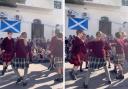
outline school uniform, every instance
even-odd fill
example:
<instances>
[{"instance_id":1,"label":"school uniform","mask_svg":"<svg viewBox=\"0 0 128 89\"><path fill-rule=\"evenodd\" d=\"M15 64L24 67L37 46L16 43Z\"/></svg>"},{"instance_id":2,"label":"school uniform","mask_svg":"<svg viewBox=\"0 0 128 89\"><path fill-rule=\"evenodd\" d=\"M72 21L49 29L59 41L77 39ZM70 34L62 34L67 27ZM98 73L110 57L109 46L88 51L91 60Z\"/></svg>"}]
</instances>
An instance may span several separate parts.
<instances>
[{"instance_id":1,"label":"school uniform","mask_svg":"<svg viewBox=\"0 0 128 89\"><path fill-rule=\"evenodd\" d=\"M55 66L56 68L60 68L61 67L62 69L63 65L63 42L61 40L57 40L56 43L57 41L56 46L54 49L54 56Z\"/></svg>"},{"instance_id":2,"label":"school uniform","mask_svg":"<svg viewBox=\"0 0 128 89\"><path fill-rule=\"evenodd\" d=\"M128 62L128 39L126 39L124 40L125 44L125 48L124 50L125 56L125 58Z\"/></svg>"},{"instance_id":3,"label":"school uniform","mask_svg":"<svg viewBox=\"0 0 128 89\"><path fill-rule=\"evenodd\" d=\"M93 69L98 69L104 66L106 66L106 50L110 49L109 48L104 41L100 40L101 41L92 41L88 43L88 47L90 51L88 52L90 52L89 55L90 53L89 58L89 67Z\"/></svg>"},{"instance_id":4,"label":"school uniform","mask_svg":"<svg viewBox=\"0 0 128 89\"><path fill-rule=\"evenodd\" d=\"M22 39L18 39L15 46L15 57L12 62L12 66L15 68L23 68L21 69L28 68L29 67L29 63L28 54L29 53L28 50L28 45L27 47L24 43L24 40Z\"/></svg>"},{"instance_id":5,"label":"school uniform","mask_svg":"<svg viewBox=\"0 0 128 89\"><path fill-rule=\"evenodd\" d=\"M76 37L75 38L72 42L72 47L71 52L72 56L70 62L69 60L70 63L75 65L76 66L80 66L81 62L82 60L83 62L84 57L84 53L82 49L84 49L84 44L82 40L80 38Z\"/></svg>"},{"instance_id":6,"label":"school uniform","mask_svg":"<svg viewBox=\"0 0 128 89\"><path fill-rule=\"evenodd\" d=\"M89 82L91 73L93 70L94 69L98 69L102 67L104 68L106 75L106 77L109 85L111 82L111 80L110 75L108 69L106 65L107 64L106 59L106 54L105 50L108 49L108 45L105 44L105 41L100 40L98 41L92 41L88 43L89 57L89 62L88 69L85 80L85 87L87 87Z\"/></svg>"},{"instance_id":7,"label":"school uniform","mask_svg":"<svg viewBox=\"0 0 128 89\"><path fill-rule=\"evenodd\" d=\"M114 61L115 64L124 64L125 58L125 53L124 48L125 50L124 46L125 48L125 44L123 39L122 39L117 40L116 38L115 42L114 46L115 46L116 53Z\"/></svg>"},{"instance_id":8,"label":"school uniform","mask_svg":"<svg viewBox=\"0 0 128 89\"><path fill-rule=\"evenodd\" d=\"M1 50L5 50L5 51L2 55L3 59L2 57L3 62L6 62L7 63L12 61L14 54L14 44L15 46L14 39L13 38L9 39L7 36L6 39L5 37L1 45Z\"/></svg>"}]
</instances>

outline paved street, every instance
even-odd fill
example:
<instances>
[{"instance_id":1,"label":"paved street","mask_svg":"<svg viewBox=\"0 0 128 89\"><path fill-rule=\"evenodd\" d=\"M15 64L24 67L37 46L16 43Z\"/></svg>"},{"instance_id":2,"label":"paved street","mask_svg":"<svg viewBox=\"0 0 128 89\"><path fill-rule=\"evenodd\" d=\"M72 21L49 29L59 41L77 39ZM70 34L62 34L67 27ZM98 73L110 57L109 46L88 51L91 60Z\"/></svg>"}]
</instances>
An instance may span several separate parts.
<instances>
[{"instance_id":1,"label":"paved street","mask_svg":"<svg viewBox=\"0 0 128 89\"><path fill-rule=\"evenodd\" d=\"M63 88L63 84L61 83L58 84L54 82L54 80L57 76L56 77L56 72L54 71L50 72L52 71L47 70L47 68L48 64L31 64L29 70L29 75L28 82L29 82L27 86L25 87L24 88L21 84L17 85L15 83L16 79L16 75L14 73L11 68L11 66L9 66L9 69L8 69L6 74L4 76L0 77L0 89L61 89ZM0 70L2 70L2 66L0 66ZM21 74L23 73L21 70Z\"/></svg>"},{"instance_id":2,"label":"paved street","mask_svg":"<svg viewBox=\"0 0 128 89\"><path fill-rule=\"evenodd\" d=\"M92 71L91 78L89 86L89 89L128 89L128 65L126 61L125 64L126 62L125 67L125 79L123 80L116 80L114 75L112 74L111 73L112 83L111 85L106 85L105 82L106 82L105 79L105 74L103 69L101 69L97 71L97 70L93 72ZM66 65L66 89L84 89L83 86L83 84L86 73L87 70L85 69L86 70L82 73L79 72L78 75L78 79L74 81L73 79L72 81L69 75L69 73L70 69L71 71L72 65L68 63L66 63L65 67ZM112 68L110 69L108 70L110 70L114 69Z\"/></svg>"}]
</instances>

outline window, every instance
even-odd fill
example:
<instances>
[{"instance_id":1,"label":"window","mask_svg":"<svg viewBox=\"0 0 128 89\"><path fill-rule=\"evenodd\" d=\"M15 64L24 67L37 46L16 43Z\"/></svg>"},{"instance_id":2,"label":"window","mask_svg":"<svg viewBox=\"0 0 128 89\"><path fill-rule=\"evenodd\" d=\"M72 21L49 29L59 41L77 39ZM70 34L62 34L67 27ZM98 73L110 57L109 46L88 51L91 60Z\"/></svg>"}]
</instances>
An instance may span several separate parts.
<instances>
[{"instance_id":1,"label":"window","mask_svg":"<svg viewBox=\"0 0 128 89\"><path fill-rule=\"evenodd\" d=\"M122 0L122 5L124 6L128 6L128 0Z\"/></svg>"},{"instance_id":2,"label":"window","mask_svg":"<svg viewBox=\"0 0 128 89\"><path fill-rule=\"evenodd\" d=\"M62 5L61 1L54 1L54 8L59 9L63 8L60 6Z\"/></svg>"}]
</instances>

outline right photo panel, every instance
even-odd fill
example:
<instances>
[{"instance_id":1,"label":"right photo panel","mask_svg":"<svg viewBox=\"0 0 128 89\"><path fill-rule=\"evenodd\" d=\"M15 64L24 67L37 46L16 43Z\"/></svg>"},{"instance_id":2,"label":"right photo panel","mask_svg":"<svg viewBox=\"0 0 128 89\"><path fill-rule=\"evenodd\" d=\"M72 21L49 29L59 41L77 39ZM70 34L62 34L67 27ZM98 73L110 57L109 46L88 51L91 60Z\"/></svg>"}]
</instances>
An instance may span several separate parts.
<instances>
[{"instance_id":1,"label":"right photo panel","mask_svg":"<svg viewBox=\"0 0 128 89\"><path fill-rule=\"evenodd\" d=\"M128 89L128 0L65 0L65 89Z\"/></svg>"}]
</instances>

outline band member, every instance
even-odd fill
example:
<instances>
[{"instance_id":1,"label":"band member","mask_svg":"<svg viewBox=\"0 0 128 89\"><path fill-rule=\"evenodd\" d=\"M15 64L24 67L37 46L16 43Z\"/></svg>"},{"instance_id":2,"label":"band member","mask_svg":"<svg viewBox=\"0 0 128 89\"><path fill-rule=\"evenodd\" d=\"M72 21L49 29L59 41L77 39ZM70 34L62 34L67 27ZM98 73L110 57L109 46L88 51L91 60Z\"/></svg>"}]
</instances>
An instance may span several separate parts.
<instances>
[{"instance_id":1,"label":"band member","mask_svg":"<svg viewBox=\"0 0 128 89\"><path fill-rule=\"evenodd\" d=\"M28 55L29 57L28 53L29 54L28 50L27 37L27 33L26 32L22 32L20 37L17 41L15 47L15 57L13 61L12 59L12 67L15 73L18 77L16 84L22 82L24 87L25 86L27 85L27 81L26 80L29 66L29 62ZM24 74L22 77L18 71L18 69L24 69Z\"/></svg>"},{"instance_id":2,"label":"band member","mask_svg":"<svg viewBox=\"0 0 128 89\"><path fill-rule=\"evenodd\" d=\"M115 45L116 54L114 62L115 66L118 67L119 70L117 74L116 79L124 79L123 70L123 66L125 59L125 55L124 51L125 43L123 39L122 38L122 33L121 32L117 32L115 35L116 37L114 47Z\"/></svg>"},{"instance_id":3,"label":"band member","mask_svg":"<svg viewBox=\"0 0 128 89\"><path fill-rule=\"evenodd\" d=\"M93 70L94 69L98 69L102 67L104 68L107 78L107 83L110 84L111 84L111 80L110 75L108 69L106 65L107 64L106 60L106 56L105 52L106 54L105 49L109 48L105 45L105 43L102 39L102 31L101 33L100 31L96 33L96 39L95 40L88 43L89 55L90 56L89 59L89 64L88 73L87 71L84 87L87 88L88 88L89 78L90 80L90 75Z\"/></svg>"},{"instance_id":4,"label":"band member","mask_svg":"<svg viewBox=\"0 0 128 89\"><path fill-rule=\"evenodd\" d=\"M12 34L12 32L8 32L7 35L9 35L5 38L4 39L1 45L2 52L3 58L2 57L3 61L3 66L2 75L4 75L8 66L11 62L12 58L13 60L14 52L14 43L15 45L14 40L12 37L13 32Z\"/></svg>"},{"instance_id":5,"label":"band member","mask_svg":"<svg viewBox=\"0 0 128 89\"><path fill-rule=\"evenodd\" d=\"M84 56L84 54L82 50L83 46L83 43L82 38L84 33L83 30L80 30L76 31L76 33L77 35L72 42L72 51L71 49L72 55L71 60L69 62L74 65L72 70L70 74L72 79L75 80L77 79L77 75L76 77L78 68L80 66L83 60Z\"/></svg>"},{"instance_id":6,"label":"band member","mask_svg":"<svg viewBox=\"0 0 128 89\"><path fill-rule=\"evenodd\" d=\"M55 66L58 74L58 78L55 79L55 81L59 82L63 82L63 37L62 33L61 33L57 35L57 39L56 43L57 41L56 46L54 50L55 53L54 54Z\"/></svg>"},{"instance_id":7,"label":"band member","mask_svg":"<svg viewBox=\"0 0 128 89\"><path fill-rule=\"evenodd\" d=\"M51 41L49 49L51 54L50 63L50 65L48 69L51 70L55 69L54 62L54 56L53 56L55 52L54 51L54 50L56 46L57 41L56 43L57 39L57 36L60 32L60 30L56 29L55 32L55 36L53 36Z\"/></svg>"}]
</instances>

